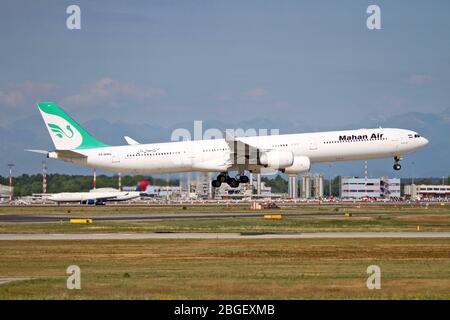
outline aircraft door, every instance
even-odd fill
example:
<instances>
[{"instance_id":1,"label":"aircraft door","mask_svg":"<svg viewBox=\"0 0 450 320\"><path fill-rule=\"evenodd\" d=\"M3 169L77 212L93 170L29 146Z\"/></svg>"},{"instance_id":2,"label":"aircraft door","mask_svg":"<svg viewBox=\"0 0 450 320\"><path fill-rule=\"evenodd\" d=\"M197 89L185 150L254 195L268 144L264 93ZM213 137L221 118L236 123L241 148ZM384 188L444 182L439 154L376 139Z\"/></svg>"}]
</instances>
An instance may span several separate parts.
<instances>
[{"instance_id":1,"label":"aircraft door","mask_svg":"<svg viewBox=\"0 0 450 320\"><path fill-rule=\"evenodd\" d=\"M197 147L193 141L186 141L187 145L186 149L182 152L184 152L183 157L181 157L181 166L186 169L190 170L195 162L199 160L198 158L198 154L196 149Z\"/></svg>"},{"instance_id":2,"label":"aircraft door","mask_svg":"<svg viewBox=\"0 0 450 320\"><path fill-rule=\"evenodd\" d=\"M392 146L394 146L397 153L399 151L400 145L400 140L398 135L397 134L393 134L391 138Z\"/></svg>"},{"instance_id":3,"label":"aircraft door","mask_svg":"<svg viewBox=\"0 0 450 320\"><path fill-rule=\"evenodd\" d=\"M314 138L310 138L309 141L309 150L317 150L317 143L315 139Z\"/></svg>"},{"instance_id":4,"label":"aircraft door","mask_svg":"<svg viewBox=\"0 0 450 320\"><path fill-rule=\"evenodd\" d=\"M118 153L117 152L113 152L112 155L112 163L120 163L120 157Z\"/></svg>"}]
</instances>

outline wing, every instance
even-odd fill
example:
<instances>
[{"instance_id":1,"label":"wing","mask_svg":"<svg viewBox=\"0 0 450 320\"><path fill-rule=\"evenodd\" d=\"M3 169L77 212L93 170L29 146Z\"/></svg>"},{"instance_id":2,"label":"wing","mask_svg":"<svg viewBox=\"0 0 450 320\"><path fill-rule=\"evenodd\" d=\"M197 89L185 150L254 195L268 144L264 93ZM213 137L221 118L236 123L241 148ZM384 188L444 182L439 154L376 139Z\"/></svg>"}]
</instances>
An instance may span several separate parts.
<instances>
[{"instance_id":1,"label":"wing","mask_svg":"<svg viewBox=\"0 0 450 320\"><path fill-rule=\"evenodd\" d=\"M102 202L109 201L125 201L133 199L140 197L140 193L136 192L132 193L126 192L128 193L123 193L107 195L95 196L88 198L90 199L94 199L98 201L104 201Z\"/></svg>"},{"instance_id":2,"label":"wing","mask_svg":"<svg viewBox=\"0 0 450 320\"><path fill-rule=\"evenodd\" d=\"M256 147L250 145L233 136L229 133L225 131L225 140L230 148L230 160L234 166L242 166L246 167L251 166L258 166L258 161L260 154L262 150Z\"/></svg>"},{"instance_id":3,"label":"wing","mask_svg":"<svg viewBox=\"0 0 450 320\"><path fill-rule=\"evenodd\" d=\"M117 197L115 196L111 196L107 197L89 197L88 201L89 200L93 200L100 201L104 202L109 200L110 201L115 199Z\"/></svg>"},{"instance_id":4,"label":"wing","mask_svg":"<svg viewBox=\"0 0 450 320\"><path fill-rule=\"evenodd\" d=\"M270 149L262 149L244 142L238 138L234 137L226 131L225 133L225 140L230 148L230 162L232 163L228 171L237 170L250 170L255 173L260 173L264 175L271 175L276 174L279 170L269 169L261 165L260 160L260 155L264 152L270 151Z\"/></svg>"}]
</instances>

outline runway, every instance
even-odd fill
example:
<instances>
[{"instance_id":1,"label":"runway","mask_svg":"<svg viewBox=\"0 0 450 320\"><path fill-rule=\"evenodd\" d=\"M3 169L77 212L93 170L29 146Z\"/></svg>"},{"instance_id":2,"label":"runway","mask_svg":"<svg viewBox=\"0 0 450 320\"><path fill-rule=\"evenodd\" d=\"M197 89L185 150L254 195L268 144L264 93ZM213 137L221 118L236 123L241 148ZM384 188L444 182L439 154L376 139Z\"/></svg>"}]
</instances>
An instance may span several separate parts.
<instances>
[{"instance_id":1,"label":"runway","mask_svg":"<svg viewBox=\"0 0 450 320\"><path fill-rule=\"evenodd\" d=\"M238 218L262 218L265 213L250 213L246 212L228 213L202 213L165 213L161 214L155 213L113 213L115 214L93 213L80 215L72 214L4 214L0 215L0 223L52 223L64 221L68 221L73 218L91 218L97 221L135 221L158 220L170 220L193 219L215 219ZM338 216L342 216L342 213L325 213L321 212L295 213L286 213L280 212L283 216L290 217ZM358 216L365 216L365 214L358 214Z\"/></svg>"},{"instance_id":2,"label":"runway","mask_svg":"<svg viewBox=\"0 0 450 320\"><path fill-rule=\"evenodd\" d=\"M367 238L450 238L450 232L318 232L316 233L312 232L310 233L119 233L67 234L0 234L0 241L26 241L49 240L130 240L172 239L312 239L329 238L344 239L348 238L352 239Z\"/></svg>"}]
</instances>

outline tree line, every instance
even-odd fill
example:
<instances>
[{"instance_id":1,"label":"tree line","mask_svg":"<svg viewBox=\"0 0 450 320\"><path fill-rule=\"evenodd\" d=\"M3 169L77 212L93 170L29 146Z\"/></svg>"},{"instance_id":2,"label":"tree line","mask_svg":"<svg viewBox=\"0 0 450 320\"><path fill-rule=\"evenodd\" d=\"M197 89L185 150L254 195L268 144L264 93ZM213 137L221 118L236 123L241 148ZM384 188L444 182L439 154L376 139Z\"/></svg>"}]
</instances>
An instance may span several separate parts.
<instances>
[{"instance_id":1,"label":"tree line","mask_svg":"<svg viewBox=\"0 0 450 320\"><path fill-rule=\"evenodd\" d=\"M72 192L79 192L88 191L93 188L93 176L56 174L47 174L47 193ZM30 175L24 174L19 176L13 177L14 195L17 196L27 196L36 193L42 193L43 189L43 178L42 174ZM122 186L137 186L140 181L147 180L154 185L164 186L171 185L169 186L179 185L179 180L174 179L168 180L139 175L133 176L125 175L127 176L122 176ZM107 187L118 188L118 176L97 175L96 180L96 188L102 188ZM9 177L0 176L0 184L5 185L9 185Z\"/></svg>"},{"instance_id":2,"label":"tree line","mask_svg":"<svg viewBox=\"0 0 450 320\"><path fill-rule=\"evenodd\" d=\"M47 174L47 193L69 192L88 191L93 188L93 177L84 175ZM14 192L15 196L26 196L35 193L42 193L42 174L30 175L24 174L13 178ZM179 185L179 179L173 179L167 180L149 176L137 175L134 176L126 175L122 177L122 186L136 186L141 180L148 180L152 185L165 186L175 186ZM281 174L274 177L261 177L266 186L270 187L273 193L288 193L288 182ZM118 176L98 175L96 181L96 187L99 188L107 187L118 188ZM450 184L450 177L444 178L415 178L414 183L418 185L423 184ZM338 197L339 195L340 175L331 180L331 195ZM329 180L324 179L324 195L329 196L330 184ZM403 194L403 186L412 183L412 178L401 179L401 191ZM9 185L9 176L0 176L0 184L5 185ZM298 191L300 195L300 187Z\"/></svg>"}]
</instances>

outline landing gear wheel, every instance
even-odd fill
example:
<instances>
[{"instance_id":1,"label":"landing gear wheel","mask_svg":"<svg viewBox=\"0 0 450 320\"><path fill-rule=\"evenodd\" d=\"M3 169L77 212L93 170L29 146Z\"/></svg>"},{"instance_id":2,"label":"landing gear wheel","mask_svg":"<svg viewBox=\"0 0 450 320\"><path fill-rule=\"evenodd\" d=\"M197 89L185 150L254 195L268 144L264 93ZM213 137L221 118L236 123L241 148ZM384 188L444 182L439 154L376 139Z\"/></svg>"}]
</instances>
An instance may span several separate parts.
<instances>
[{"instance_id":1,"label":"landing gear wheel","mask_svg":"<svg viewBox=\"0 0 450 320\"><path fill-rule=\"evenodd\" d=\"M249 177L245 176L240 176L239 178L239 182L242 183L249 183Z\"/></svg>"},{"instance_id":2,"label":"landing gear wheel","mask_svg":"<svg viewBox=\"0 0 450 320\"><path fill-rule=\"evenodd\" d=\"M211 185L212 183L212 187L217 188L219 188L221 186L221 182L218 180L212 180Z\"/></svg>"},{"instance_id":3,"label":"landing gear wheel","mask_svg":"<svg viewBox=\"0 0 450 320\"><path fill-rule=\"evenodd\" d=\"M217 182L218 180L221 184L222 183L226 182L227 178L227 176L223 174L219 174L217 177Z\"/></svg>"},{"instance_id":4,"label":"landing gear wheel","mask_svg":"<svg viewBox=\"0 0 450 320\"><path fill-rule=\"evenodd\" d=\"M234 178L230 178L227 180L227 184L232 188L238 188L239 186L239 181Z\"/></svg>"},{"instance_id":5,"label":"landing gear wheel","mask_svg":"<svg viewBox=\"0 0 450 320\"><path fill-rule=\"evenodd\" d=\"M394 159L395 162L393 166L393 169L397 171L401 169L401 165L399 163L401 159L399 156L395 156Z\"/></svg>"}]
</instances>

